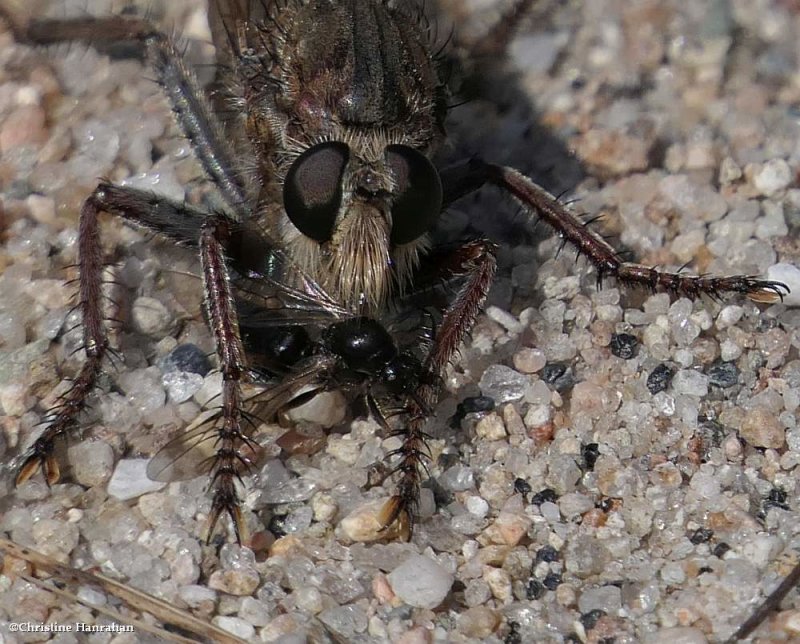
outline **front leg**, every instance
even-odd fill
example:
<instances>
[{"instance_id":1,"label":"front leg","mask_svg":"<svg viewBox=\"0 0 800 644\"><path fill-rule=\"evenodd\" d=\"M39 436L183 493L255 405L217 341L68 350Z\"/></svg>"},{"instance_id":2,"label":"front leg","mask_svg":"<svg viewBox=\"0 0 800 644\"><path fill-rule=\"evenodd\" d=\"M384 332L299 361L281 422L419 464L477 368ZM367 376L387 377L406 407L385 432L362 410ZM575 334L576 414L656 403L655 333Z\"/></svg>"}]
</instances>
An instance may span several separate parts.
<instances>
[{"instance_id":1,"label":"front leg","mask_svg":"<svg viewBox=\"0 0 800 644\"><path fill-rule=\"evenodd\" d=\"M496 246L484 239L465 243L439 260L438 281L462 277L464 282L452 302L445 311L424 365L425 376L415 392L406 401L406 425L397 433L404 438L402 444L395 452L401 459L395 470L400 473L397 491L383 507L378 519L384 530L398 521L400 534L406 539L410 538L419 498L420 474L428 453L425 441L424 424L438 400L441 377L447 364L452 360L461 344L471 330L491 286L496 270Z\"/></svg>"},{"instance_id":2,"label":"front leg","mask_svg":"<svg viewBox=\"0 0 800 644\"><path fill-rule=\"evenodd\" d=\"M103 182L97 187L81 208L79 230L79 282L78 305L83 317L83 344L86 360L72 386L46 418L47 427L24 456L16 477L17 484L24 482L41 467L49 484L57 482L61 472L53 455L55 441L73 431L102 370L103 360L110 348L103 309L103 262L100 248L99 217L100 212L112 214L184 245L199 247L204 274L204 289L209 322L213 333L223 377L222 410L222 425L219 429L213 473L214 497L209 526L209 533L223 511L233 518L238 539L242 541L245 534L234 483L250 462L243 454L249 441L241 430L242 406L240 382L247 371L227 268L224 259L224 243L234 223L221 215L211 216L202 211L148 192Z\"/></svg>"},{"instance_id":3,"label":"front leg","mask_svg":"<svg viewBox=\"0 0 800 644\"><path fill-rule=\"evenodd\" d=\"M71 386L45 418L46 428L26 454L17 472L16 481L18 485L27 480L41 467L49 484L59 481L60 469L53 455L55 441L73 431L101 372L104 358L109 349L108 336L103 308L103 267L99 226L99 213L104 212L116 215L185 244L196 245L202 225L209 218L205 213L147 192L102 182L85 201L80 211L78 253L78 308L82 314L83 340L86 361Z\"/></svg>"},{"instance_id":4,"label":"front leg","mask_svg":"<svg viewBox=\"0 0 800 644\"><path fill-rule=\"evenodd\" d=\"M596 267L598 286L604 277L611 276L625 286L644 287L652 291L665 291L671 294L695 299L703 294L716 298L725 294L740 293L757 302L775 302L788 293L788 288L781 282L764 280L748 275L724 276L703 275L695 276L670 272L627 261L604 239L592 230L554 196L514 169L484 162L478 158L447 170L442 175L446 205L486 184L492 184L514 197L531 218L537 218L550 226L565 242L572 245Z\"/></svg>"},{"instance_id":5,"label":"front leg","mask_svg":"<svg viewBox=\"0 0 800 644\"><path fill-rule=\"evenodd\" d=\"M80 215L78 253L79 280L78 305L83 321L83 346L86 356L86 361L68 391L60 397L55 408L50 411L45 418L46 428L23 457L22 464L17 468L16 485L26 482L41 466L49 486L55 483L60 479L60 468L53 454L55 440L75 429L78 416L86 407L87 399L95 386L102 367L103 360L108 350L108 336L103 311L103 263L100 245L98 216L107 206L105 192L99 187L83 204Z\"/></svg>"},{"instance_id":6,"label":"front leg","mask_svg":"<svg viewBox=\"0 0 800 644\"><path fill-rule=\"evenodd\" d=\"M206 308L210 327L214 337L221 372L223 376L221 414L221 425L217 431L216 452L212 469L213 501L206 531L207 539L211 537L215 525L223 513L227 513L233 521L237 540L240 544L247 539L247 533L241 512L236 483L252 464L245 454L246 448L253 446L242 428L243 420L241 383L247 371L245 354L241 338L231 282L225 260L225 244L231 233L231 222L221 217L212 217L204 224L200 238L200 256L203 275Z\"/></svg>"}]
</instances>

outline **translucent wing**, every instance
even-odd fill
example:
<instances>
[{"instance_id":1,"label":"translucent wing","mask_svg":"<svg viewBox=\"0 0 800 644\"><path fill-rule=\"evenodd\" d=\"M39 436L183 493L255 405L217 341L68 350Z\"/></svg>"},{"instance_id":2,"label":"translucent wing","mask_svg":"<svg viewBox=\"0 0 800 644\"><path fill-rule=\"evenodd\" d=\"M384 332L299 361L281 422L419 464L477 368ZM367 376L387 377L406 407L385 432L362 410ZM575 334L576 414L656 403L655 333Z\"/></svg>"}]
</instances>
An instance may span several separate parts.
<instances>
[{"instance_id":1,"label":"translucent wing","mask_svg":"<svg viewBox=\"0 0 800 644\"><path fill-rule=\"evenodd\" d=\"M303 325L310 324L323 325L354 316L353 312L342 305L317 282L302 270L256 222L249 222L240 236L232 264L236 273L235 282L240 313L247 326L262 326L294 324Z\"/></svg>"},{"instance_id":2,"label":"translucent wing","mask_svg":"<svg viewBox=\"0 0 800 644\"><path fill-rule=\"evenodd\" d=\"M147 474L151 480L166 482L186 480L207 474L213 470L216 460L216 453L219 443L219 428L221 421L222 410L218 408L205 410L183 433L165 445L148 463ZM244 384L244 404L247 416L243 423L243 430L254 425L248 420L255 418L266 420L272 418L283 408L303 392L324 387L326 376L335 359L319 354L308 359L280 383L274 385L260 384ZM240 446L240 456L247 461L252 461L254 456L251 445L244 443ZM250 432L243 432L249 437Z\"/></svg>"}]
</instances>

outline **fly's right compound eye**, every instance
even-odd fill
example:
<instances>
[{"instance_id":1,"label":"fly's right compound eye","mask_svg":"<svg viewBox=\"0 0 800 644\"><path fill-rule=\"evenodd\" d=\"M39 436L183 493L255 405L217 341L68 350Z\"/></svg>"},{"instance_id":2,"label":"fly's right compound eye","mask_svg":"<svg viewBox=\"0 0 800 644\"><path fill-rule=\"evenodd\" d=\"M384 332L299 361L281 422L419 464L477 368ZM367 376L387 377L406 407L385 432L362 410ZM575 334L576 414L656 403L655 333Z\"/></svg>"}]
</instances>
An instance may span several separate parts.
<instances>
[{"instance_id":1,"label":"fly's right compound eye","mask_svg":"<svg viewBox=\"0 0 800 644\"><path fill-rule=\"evenodd\" d=\"M443 192L439 174L429 159L422 153L408 146L397 144L386 147L386 160L394 176L396 187L396 193L392 211L392 221L391 242L396 245L407 244L417 239L432 228L438 217L442 208Z\"/></svg>"},{"instance_id":2,"label":"fly's right compound eye","mask_svg":"<svg viewBox=\"0 0 800 644\"><path fill-rule=\"evenodd\" d=\"M346 144L338 142L327 142L313 146L301 154L294 162L287 173L283 188L283 201L286 212L290 220L301 233L319 242L324 242L330 239L335 222L341 204L343 173L349 159L349 149Z\"/></svg>"}]
</instances>

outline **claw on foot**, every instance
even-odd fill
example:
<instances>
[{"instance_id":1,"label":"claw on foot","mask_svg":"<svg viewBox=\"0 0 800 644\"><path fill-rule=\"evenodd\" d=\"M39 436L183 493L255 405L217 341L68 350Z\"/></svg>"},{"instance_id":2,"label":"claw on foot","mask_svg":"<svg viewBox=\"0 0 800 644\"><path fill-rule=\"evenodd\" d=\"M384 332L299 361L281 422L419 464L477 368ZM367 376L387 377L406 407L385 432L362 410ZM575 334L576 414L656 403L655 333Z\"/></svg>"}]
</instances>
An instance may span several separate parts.
<instances>
[{"instance_id":1,"label":"claw on foot","mask_svg":"<svg viewBox=\"0 0 800 644\"><path fill-rule=\"evenodd\" d=\"M773 281L764 281L758 280L752 285L752 289L747 293L747 297L754 302L763 303L774 303L779 301L783 301L784 297L791 292L787 285L781 282Z\"/></svg>"},{"instance_id":2,"label":"claw on foot","mask_svg":"<svg viewBox=\"0 0 800 644\"><path fill-rule=\"evenodd\" d=\"M46 453L41 453L35 449L31 454L27 456L21 466L18 468L15 480L15 485L20 486L28 480L41 469L43 473L48 486L55 485L60 479L60 468L57 460L52 454Z\"/></svg>"},{"instance_id":3,"label":"claw on foot","mask_svg":"<svg viewBox=\"0 0 800 644\"><path fill-rule=\"evenodd\" d=\"M407 542L410 540L412 531L412 521L411 516L402 497L398 495L394 495L384 504L379 513L377 518L381 532L390 530L397 534L400 539Z\"/></svg>"},{"instance_id":4,"label":"claw on foot","mask_svg":"<svg viewBox=\"0 0 800 644\"><path fill-rule=\"evenodd\" d=\"M202 533L201 537L206 543L210 543L214 533L215 528L224 512L231 518L237 542L240 546L249 543L250 536L237 498L230 502L223 499L214 498L212 508Z\"/></svg>"}]
</instances>

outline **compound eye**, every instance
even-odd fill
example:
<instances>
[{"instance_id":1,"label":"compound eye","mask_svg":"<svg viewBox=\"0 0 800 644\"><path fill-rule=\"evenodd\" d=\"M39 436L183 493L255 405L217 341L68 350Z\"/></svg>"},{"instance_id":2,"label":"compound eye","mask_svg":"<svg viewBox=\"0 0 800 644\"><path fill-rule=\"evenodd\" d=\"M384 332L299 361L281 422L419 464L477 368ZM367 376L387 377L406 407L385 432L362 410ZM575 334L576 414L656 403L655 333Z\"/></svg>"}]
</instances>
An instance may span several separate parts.
<instances>
[{"instance_id":1,"label":"compound eye","mask_svg":"<svg viewBox=\"0 0 800 644\"><path fill-rule=\"evenodd\" d=\"M393 174L396 186L396 191L392 209L392 221L391 242L396 245L409 243L415 240L431 229L441 211L443 195L441 182L438 172L428 158L418 151L405 145L391 145L386 148L386 160Z\"/></svg>"},{"instance_id":2,"label":"compound eye","mask_svg":"<svg viewBox=\"0 0 800 644\"><path fill-rule=\"evenodd\" d=\"M349 149L346 144L338 142L326 142L312 147L301 154L294 162L287 173L283 188L283 201L286 212L291 222L305 235L319 242L324 242L330 239L342 197L342 177L349 158Z\"/></svg>"}]
</instances>

